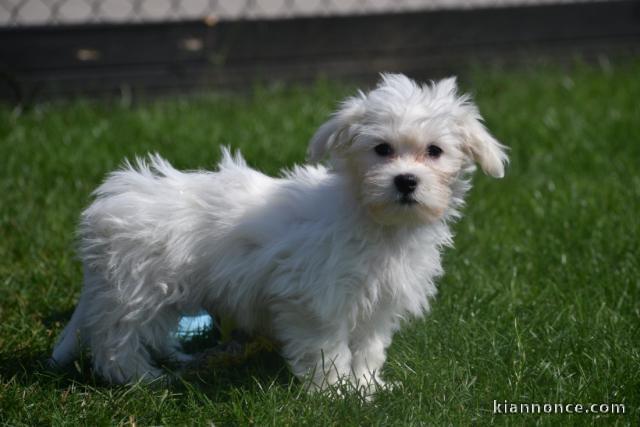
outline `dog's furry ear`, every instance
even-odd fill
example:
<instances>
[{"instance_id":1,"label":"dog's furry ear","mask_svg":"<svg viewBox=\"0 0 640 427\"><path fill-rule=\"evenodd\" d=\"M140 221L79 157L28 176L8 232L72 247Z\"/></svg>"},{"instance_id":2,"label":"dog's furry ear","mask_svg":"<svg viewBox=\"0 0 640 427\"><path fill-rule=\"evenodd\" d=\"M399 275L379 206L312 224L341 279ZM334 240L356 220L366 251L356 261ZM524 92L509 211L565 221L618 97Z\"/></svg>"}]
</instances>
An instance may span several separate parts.
<instances>
[{"instance_id":1,"label":"dog's furry ear","mask_svg":"<svg viewBox=\"0 0 640 427\"><path fill-rule=\"evenodd\" d=\"M332 117L319 128L310 140L307 152L307 157L310 162L319 162L328 152L344 147L352 137L352 132L350 128L364 115L364 101L366 97L365 93L359 92L358 96L353 97L348 99L342 104L340 109L333 114Z\"/></svg>"},{"instance_id":2,"label":"dog's furry ear","mask_svg":"<svg viewBox=\"0 0 640 427\"><path fill-rule=\"evenodd\" d=\"M507 147L499 143L488 131L483 124L483 120L476 106L474 105L469 96L465 95L458 96L456 78L451 77L434 84L432 88L437 97L450 97L460 108L459 120L461 132L464 140L465 147L468 151L473 159L479 164L485 173L496 178L501 178L504 176L505 166L508 162L508 157L506 153Z\"/></svg>"},{"instance_id":3,"label":"dog's furry ear","mask_svg":"<svg viewBox=\"0 0 640 427\"><path fill-rule=\"evenodd\" d=\"M503 178L505 171L505 166L508 162L508 157L506 153L507 147L499 143L488 131L482 123L479 113L476 117L469 117L463 128L463 132L466 145L471 153L472 157L478 162L484 172L489 175L496 178Z\"/></svg>"}]
</instances>

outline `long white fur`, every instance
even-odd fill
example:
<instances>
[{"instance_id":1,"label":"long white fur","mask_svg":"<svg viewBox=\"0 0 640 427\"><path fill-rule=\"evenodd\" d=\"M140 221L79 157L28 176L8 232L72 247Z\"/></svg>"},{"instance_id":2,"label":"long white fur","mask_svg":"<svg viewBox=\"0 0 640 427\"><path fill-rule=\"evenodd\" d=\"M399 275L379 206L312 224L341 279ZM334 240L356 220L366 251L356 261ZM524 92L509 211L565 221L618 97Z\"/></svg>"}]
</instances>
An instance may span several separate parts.
<instances>
[{"instance_id":1,"label":"long white fur","mask_svg":"<svg viewBox=\"0 0 640 427\"><path fill-rule=\"evenodd\" d=\"M376 90L348 99L312 139L308 153L316 163L328 153L331 166L298 166L274 179L248 167L242 157L225 149L217 172L179 172L156 154L112 173L95 192L95 201L83 212L79 232L85 282L77 309L51 356L61 366L73 361L81 347L89 347L96 373L117 384L162 376L159 358L187 359L173 336L180 316L205 309L217 315L231 316L246 332L264 334L277 341L295 376L309 379L317 389L343 379L362 384L383 384L379 374L393 335L405 317L423 315L436 291L434 280L441 274L440 251L453 243L448 222L459 215L474 159L490 174L501 178L507 158L503 147L483 128L477 109L466 96L457 96L454 78L421 86L401 75L384 74ZM421 180L415 193L416 205L401 205L392 179L400 173L412 173ZM398 152L394 158L382 159L372 151L381 140L391 143ZM438 161L419 155L435 140L445 152Z\"/></svg>"}]
</instances>

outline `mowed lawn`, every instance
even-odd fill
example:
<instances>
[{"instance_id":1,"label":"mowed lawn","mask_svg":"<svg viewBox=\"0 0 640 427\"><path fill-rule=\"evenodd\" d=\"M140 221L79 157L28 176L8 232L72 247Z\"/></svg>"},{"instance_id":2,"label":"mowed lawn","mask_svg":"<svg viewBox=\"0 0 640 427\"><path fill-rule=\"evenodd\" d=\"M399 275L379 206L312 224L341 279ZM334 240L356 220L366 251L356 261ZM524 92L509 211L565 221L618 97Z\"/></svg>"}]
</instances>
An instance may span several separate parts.
<instances>
[{"instance_id":1,"label":"mowed lawn","mask_svg":"<svg viewBox=\"0 0 640 427\"><path fill-rule=\"evenodd\" d=\"M357 396L307 395L276 355L259 355L241 366L204 370L192 378L170 386L109 386L92 377L87 360L78 362L76 375L50 374L42 365L76 302L81 284L81 268L74 251L74 227L95 186L125 159L155 150L181 169L214 168L221 144L241 149L251 166L272 174L303 161L307 140L342 98L356 89L322 81L309 88L258 88L248 95L207 95L130 105L83 101L38 105L23 110L0 106L0 424L21 425L129 425L235 425L459 425L491 423L525 425L603 424L639 425L640 392L640 61L589 66L576 64L566 68L543 66L510 71L478 70L466 74L459 83L475 97L491 131L510 148L511 164L503 181L476 174L463 219L455 225L455 247L445 253L445 275L439 282L440 292L427 318L407 321L390 348L383 376L402 385L381 393L369 404ZM626 414L494 415L494 399L500 403L623 403Z\"/></svg>"}]
</instances>

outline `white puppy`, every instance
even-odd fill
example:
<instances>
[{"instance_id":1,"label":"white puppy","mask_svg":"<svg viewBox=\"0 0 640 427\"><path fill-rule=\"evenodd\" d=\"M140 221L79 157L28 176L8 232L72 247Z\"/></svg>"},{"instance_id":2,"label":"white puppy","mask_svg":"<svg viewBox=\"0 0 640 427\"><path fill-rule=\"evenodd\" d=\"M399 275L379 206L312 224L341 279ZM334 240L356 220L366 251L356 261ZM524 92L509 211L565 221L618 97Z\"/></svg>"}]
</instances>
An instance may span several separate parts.
<instances>
[{"instance_id":1,"label":"white puppy","mask_svg":"<svg viewBox=\"0 0 640 427\"><path fill-rule=\"evenodd\" d=\"M240 155L225 151L217 172L178 172L157 155L111 174L95 193L96 199L83 214L79 232L84 270L84 285L78 306L52 354L59 366L71 362L82 345L90 349L95 371L110 382L121 383L157 377L163 373L156 363L161 358L185 359L173 335L181 315L205 309L214 314L231 316L241 329L273 338L295 374L320 388L344 379L358 385L382 384L379 374L393 335L404 317L422 315L429 307L429 300L437 291L433 280L441 274L440 250L453 242L447 222L458 216L475 159L487 174L502 178L507 157L502 146L484 129L477 109L467 96L457 96L455 78L420 86L403 75L385 74L375 89L346 100L328 122L321 126L310 142L309 158L316 163L329 154L330 166L303 166L284 173L282 178L272 178L248 167Z\"/></svg>"}]
</instances>

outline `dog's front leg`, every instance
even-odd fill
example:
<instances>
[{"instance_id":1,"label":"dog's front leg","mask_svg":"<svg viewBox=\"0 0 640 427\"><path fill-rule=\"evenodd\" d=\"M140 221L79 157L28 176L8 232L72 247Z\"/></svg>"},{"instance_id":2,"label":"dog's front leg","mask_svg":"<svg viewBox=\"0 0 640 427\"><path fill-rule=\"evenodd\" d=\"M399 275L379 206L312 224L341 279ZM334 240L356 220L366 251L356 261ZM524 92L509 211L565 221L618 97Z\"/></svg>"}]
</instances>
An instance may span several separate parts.
<instances>
[{"instance_id":1,"label":"dog's front leg","mask_svg":"<svg viewBox=\"0 0 640 427\"><path fill-rule=\"evenodd\" d=\"M377 388L384 387L385 383L380 376L383 365L386 359L386 349L391 344L393 333L397 328L397 324L390 313L384 311L375 314L371 319L358 325L351 335L352 365L353 376L358 387L364 387L369 393L373 393Z\"/></svg>"},{"instance_id":2,"label":"dog's front leg","mask_svg":"<svg viewBox=\"0 0 640 427\"><path fill-rule=\"evenodd\" d=\"M333 321L320 324L315 320L310 322L310 316L299 316L299 313L281 313L274 324L277 337L282 344L282 354L289 364L293 373L303 381L309 381L310 391L318 391L343 381L352 381L351 368L352 357L349 345L349 334L346 322Z\"/></svg>"},{"instance_id":3,"label":"dog's front leg","mask_svg":"<svg viewBox=\"0 0 640 427\"><path fill-rule=\"evenodd\" d=\"M386 358L387 338L376 334L372 334L362 338L358 343L354 345L353 352L352 365L353 375L359 387L363 387L368 390L374 390L375 388L384 386L384 382L379 375Z\"/></svg>"}]
</instances>

